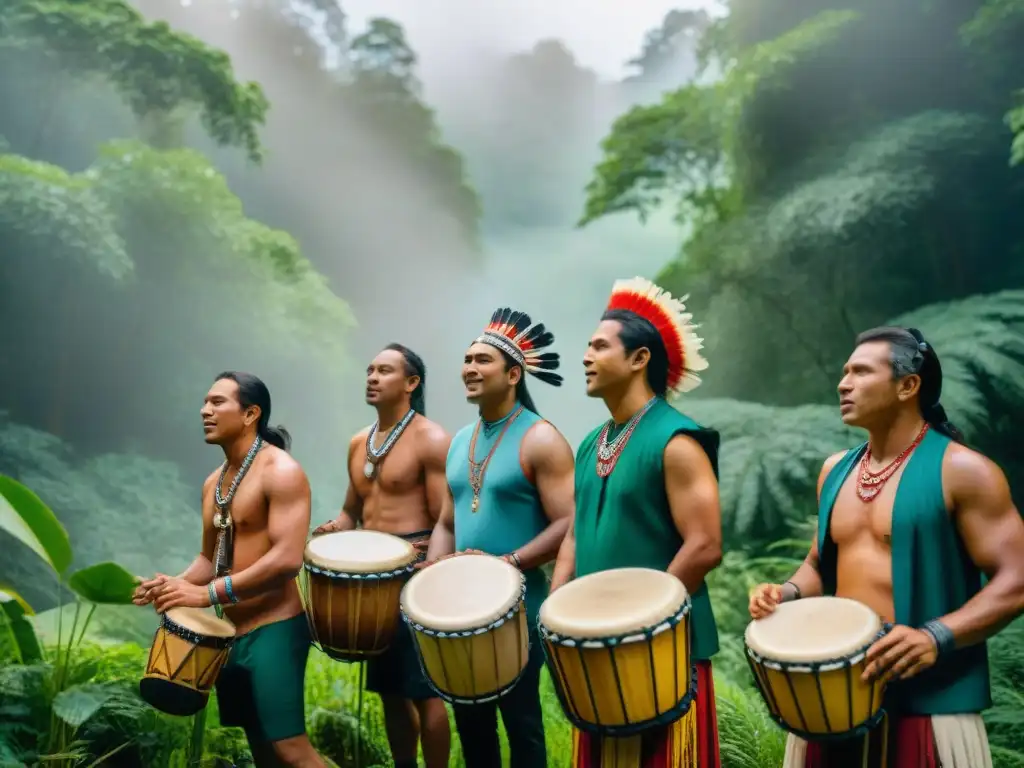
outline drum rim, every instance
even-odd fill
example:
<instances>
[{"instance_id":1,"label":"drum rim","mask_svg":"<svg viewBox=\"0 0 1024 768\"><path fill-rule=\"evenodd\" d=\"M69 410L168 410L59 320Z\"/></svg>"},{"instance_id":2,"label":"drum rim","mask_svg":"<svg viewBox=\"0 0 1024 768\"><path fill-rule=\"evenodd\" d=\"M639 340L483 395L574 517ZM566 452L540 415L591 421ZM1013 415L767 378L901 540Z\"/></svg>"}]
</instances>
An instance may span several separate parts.
<instances>
[{"instance_id":1,"label":"drum rim","mask_svg":"<svg viewBox=\"0 0 1024 768\"><path fill-rule=\"evenodd\" d=\"M520 584L516 598L510 608L504 613L484 624L480 624L457 630L438 630L422 625L407 613L404 599L400 603L400 612L403 620L410 628L427 636L440 639L449 638L463 638L486 633L503 625L514 618L525 606L527 587L526 576L520 572Z\"/></svg>"},{"instance_id":2,"label":"drum rim","mask_svg":"<svg viewBox=\"0 0 1024 768\"><path fill-rule=\"evenodd\" d=\"M538 616L538 630L542 640L566 648L577 647L591 649L609 648L649 639L675 628L692 613L692 601L688 593L682 603L672 614L656 623L625 632L603 637L582 637L556 632L548 628Z\"/></svg>"},{"instance_id":3,"label":"drum rim","mask_svg":"<svg viewBox=\"0 0 1024 768\"><path fill-rule=\"evenodd\" d=\"M341 571L326 568L304 561L303 568L309 573L326 577L330 579L339 580L368 581L381 581L399 578L413 572L417 563L416 558L408 564L388 571L374 572L363 572Z\"/></svg>"},{"instance_id":4,"label":"drum rim","mask_svg":"<svg viewBox=\"0 0 1024 768\"><path fill-rule=\"evenodd\" d=\"M421 555L412 543L398 535L387 532L368 529L352 529L345 531L334 531L310 538L303 550L303 566L307 571L334 578L366 579L371 578L394 578L412 570ZM351 534L381 536L396 540L404 545L405 554L383 561L389 564L384 569L367 571L348 568L342 569L321 563L310 550L313 542L333 536ZM366 562L363 566L374 567Z\"/></svg>"},{"instance_id":5,"label":"drum rim","mask_svg":"<svg viewBox=\"0 0 1024 768\"><path fill-rule=\"evenodd\" d=\"M237 636L217 636L200 633L185 626L173 620L166 614L162 614L161 629L194 645L219 650L231 648Z\"/></svg>"},{"instance_id":6,"label":"drum rim","mask_svg":"<svg viewBox=\"0 0 1024 768\"><path fill-rule=\"evenodd\" d=\"M666 571L642 566L628 566L595 571L572 580L546 598L538 611L539 620L553 635L572 639L581 642L588 640L599 641L604 637L624 638L642 634L680 615L685 616L692 606L692 597L681 580ZM613 583L632 575L645 580L640 587L650 584L666 591L660 596L658 613L632 614L629 623L622 622L606 630L596 631L590 626L598 622L577 622L583 626L576 628L569 627L564 630L554 629L543 622L543 617L548 616L549 621L557 626L563 622L550 614L558 600L562 606L573 605L574 590L579 589L579 585ZM628 599L626 610L632 613L632 608L640 604L638 600Z\"/></svg>"},{"instance_id":7,"label":"drum rim","mask_svg":"<svg viewBox=\"0 0 1024 768\"><path fill-rule=\"evenodd\" d=\"M818 659L780 659L771 652L763 650L760 643L753 641L756 647L752 647L752 632L758 620L751 621L745 630L743 640L746 653L769 669L795 671L803 672L813 670L825 672L840 668L846 663L855 664L862 659L868 648L888 632L887 623L879 619L877 615L861 602L848 598L832 596L822 596L804 599L816 601L824 599L830 601L841 601L878 619L878 629L866 638L850 646L849 650L841 654Z\"/></svg>"}]
</instances>

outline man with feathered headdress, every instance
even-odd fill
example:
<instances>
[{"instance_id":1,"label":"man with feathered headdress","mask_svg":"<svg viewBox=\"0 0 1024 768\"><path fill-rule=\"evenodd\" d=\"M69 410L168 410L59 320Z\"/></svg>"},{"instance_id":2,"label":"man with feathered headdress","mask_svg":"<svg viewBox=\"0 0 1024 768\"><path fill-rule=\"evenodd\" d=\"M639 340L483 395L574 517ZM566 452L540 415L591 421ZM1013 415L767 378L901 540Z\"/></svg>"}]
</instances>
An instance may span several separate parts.
<instances>
[{"instance_id":1,"label":"man with feathered headdress","mask_svg":"<svg viewBox=\"0 0 1024 768\"><path fill-rule=\"evenodd\" d=\"M700 354L701 344L682 302L640 277L616 282L599 326L591 338L584 359L587 395L603 399L612 418L585 437L576 454L574 519L560 551L551 585L552 592L573 578L614 568L643 567L670 572L682 582L691 597L692 656L697 666L697 695L685 716L670 725L653 728L635 737L599 737L574 730L573 768L719 768L717 725L710 660L720 645L705 578L722 560L721 527L717 474L718 433L702 427L667 403L666 398L694 389L700 382L699 372L708 366Z\"/></svg>"},{"instance_id":2,"label":"man with feathered headdress","mask_svg":"<svg viewBox=\"0 0 1024 768\"><path fill-rule=\"evenodd\" d=\"M530 631L530 660L516 687L494 703L452 706L467 768L492 768L501 765L496 716L499 708L508 738L512 768L538 768L547 765L539 685L545 655L536 633L537 613L547 594L547 579L539 567L555 558L573 515L573 454L570 446L557 429L540 417L525 384L526 374L558 387L561 383L558 354L544 351L555 341L553 335L523 312L501 307L465 353L462 375L468 401L478 406L479 418L459 431L452 440L447 459L447 477L450 495L432 534L427 556L428 562L457 552L476 551L502 556L526 574L526 609Z\"/></svg>"}]
</instances>

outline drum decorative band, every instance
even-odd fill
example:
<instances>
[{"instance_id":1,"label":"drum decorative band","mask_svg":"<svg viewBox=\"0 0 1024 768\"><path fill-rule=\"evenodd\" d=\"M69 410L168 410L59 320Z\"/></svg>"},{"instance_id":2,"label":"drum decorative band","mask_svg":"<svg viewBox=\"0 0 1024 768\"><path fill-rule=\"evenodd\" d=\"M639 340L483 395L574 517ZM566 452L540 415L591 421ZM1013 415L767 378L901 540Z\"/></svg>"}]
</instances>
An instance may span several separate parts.
<instances>
[{"instance_id":1,"label":"drum decorative band","mask_svg":"<svg viewBox=\"0 0 1024 768\"><path fill-rule=\"evenodd\" d=\"M692 657L690 617L691 600L683 584L669 573L643 568L623 568L599 572L576 579L549 596L540 609L539 630L556 691L567 719L579 730L603 736L624 737L679 720L689 711L697 694L697 669Z\"/></svg>"},{"instance_id":2,"label":"drum decorative band","mask_svg":"<svg viewBox=\"0 0 1024 768\"><path fill-rule=\"evenodd\" d=\"M461 555L433 564L416 574L402 592L401 613L414 638L421 667L429 685L443 700L455 704L479 704L499 699L513 689L520 680L528 662L530 646L525 604L527 579L519 570L502 559L488 555Z\"/></svg>"},{"instance_id":3,"label":"drum decorative band","mask_svg":"<svg viewBox=\"0 0 1024 768\"><path fill-rule=\"evenodd\" d=\"M307 544L299 587L312 638L312 645L333 659L348 662L360 661L380 655L388 649L400 627L399 601L402 588L413 571L419 555L412 544L393 534L364 530L351 530L317 536Z\"/></svg>"},{"instance_id":4,"label":"drum decorative band","mask_svg":"<svg viewBox=\"0 0 1024 768\"><path fill-rule=\"evenodd\" d=\"M846 598L816 597L780 604L769 617L749 623L745 635L746 657L756 684L773 720L783 729L809 742L823 742L860 736L877 726L883 716L884 683L863 681L867 650L892 627L883 624L877 615L863 604Z\"/></svg>"},{"instance_id":5,"label":"drum decorative band","mask_svg":"<svg viewBox=\"0 0 1024 768\"><path fill-rule=\"evenodd\" d=\"M140 696L153 707L168 714L182 716L194 715L206 706L210 692L228 656L235 637L235 630L232 624L204 611L192 608L178 608L169 611L163 615L151 646L144 675L139 684Z\"/></svg>"}]
</instances>

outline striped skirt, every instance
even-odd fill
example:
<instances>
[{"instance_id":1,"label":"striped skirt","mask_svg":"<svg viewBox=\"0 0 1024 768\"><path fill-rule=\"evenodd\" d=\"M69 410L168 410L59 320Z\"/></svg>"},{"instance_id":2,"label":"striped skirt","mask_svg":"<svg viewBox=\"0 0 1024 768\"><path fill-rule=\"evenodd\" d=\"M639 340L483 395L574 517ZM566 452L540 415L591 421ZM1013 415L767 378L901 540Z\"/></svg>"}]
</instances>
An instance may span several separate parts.
<instances>
[{"instance_id":1,"label":"striped skirt","mask_svg":"<svg viewBox=\"0 0 1024 768\"><path fill-rule=\"evenodd\" d=\"M653 729L640 735L619 738L595 736L573 729L573 750L571 768L720 768L718 733L713 681L710 661L698 661L697 665L698 677L696 699L685 716L671 725Z\"/></svg>"}]
</instances>

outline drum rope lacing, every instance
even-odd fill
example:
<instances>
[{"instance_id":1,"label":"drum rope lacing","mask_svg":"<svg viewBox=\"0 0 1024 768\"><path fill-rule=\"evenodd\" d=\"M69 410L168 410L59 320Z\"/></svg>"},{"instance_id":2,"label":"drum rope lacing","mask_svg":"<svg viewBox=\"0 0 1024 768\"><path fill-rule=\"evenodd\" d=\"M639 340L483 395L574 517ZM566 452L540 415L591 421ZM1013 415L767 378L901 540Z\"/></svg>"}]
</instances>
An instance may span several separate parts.
<instances>
[{"instance_id":1,"label":"drum rope lacing","mask_svg":"<svg viewBox=\"0 0 1024 768\"><path fill-rule=\"evenodd\" d=\"M235 640L235 636L221 637L202 634L178 624L164 614L162 621L162 626L168 633L178 637L193 645L217 649L229 648Z\"/></svg>"},{"instance_id":2,"label":"drum rope lacing","mask_svg":"<svg viewBox=\"0 0 1024 768\"><path fill-rule=\"evenodd\" d=\"M678 685L678 635L674 631L692 609L692 602L688 596L682 606L670 617L650 626L599 640L584 639L553 632L540 623L538 627L549 663L555 668L555 679L560 681L566 678L557 654L548 649L548 644L577 649L591 707L596 722L590 722L580 717L578 708L569 691L560 684L554 686L566 717L577 729L598 735L623 737L636 734L650 728L669 724L679 719L690 709L697 697L698 673L696 665L692 660L692 627L686 626L686 657L691 667L689 687L680 699ZM673 629L673 680L675 705L652 718L641 721L630 720L614 650L621 645L644 639L648 641L648 654L654 701L659 702L653 637ZM583 649L597 650L607 648L621 708L626 724L612 725L601 723L596 699Z\"/></svg>"},{"instance_id":3,"label":"drum rope lacing","mask_svg":"<svg viewBox=\"0 0 1024 768\"><path fill-rule=\"evenodd\" d=\"M367 437L366 446L366 462L364 466L364 476L371 480L376 474L378 464L384 459L416 414L415 410L410 408L397 425L392 429L379 449L373 447L379 427L379 419L374 422Z\"/></svg>"},{"instance_id":4,"label":"drum rope lacing","mask_svg":"<svg viewBox=\"0 0 1024 768\"><path fill-rule=\"evenodd\" d=\"M882 629L868 642L851 655L844 658L825 659L813 662L782 662L767 658L746 646L747 661L755 682L769 708L769 715L777 725L798 737L808 741L828 742L863 736L877 726L885 715L884 707L860 723L854 723L853 682L853 667L865 658L868 649L892 629L892 623L884 623ZM792 677L793 672L814 674L815 687L826 729L833 730L819 673L844 670L846 678L847 717L848 727L845 731L821 733L809 731L807 719L800 704ZM781 717L778 701L772 690L758 673L755 663L769 669L780 672L784 675L790 695L803 728L796 729ZM870 687L869 707L874 700L877 682L873 681Z\"/></svg>"}]
</instances>

